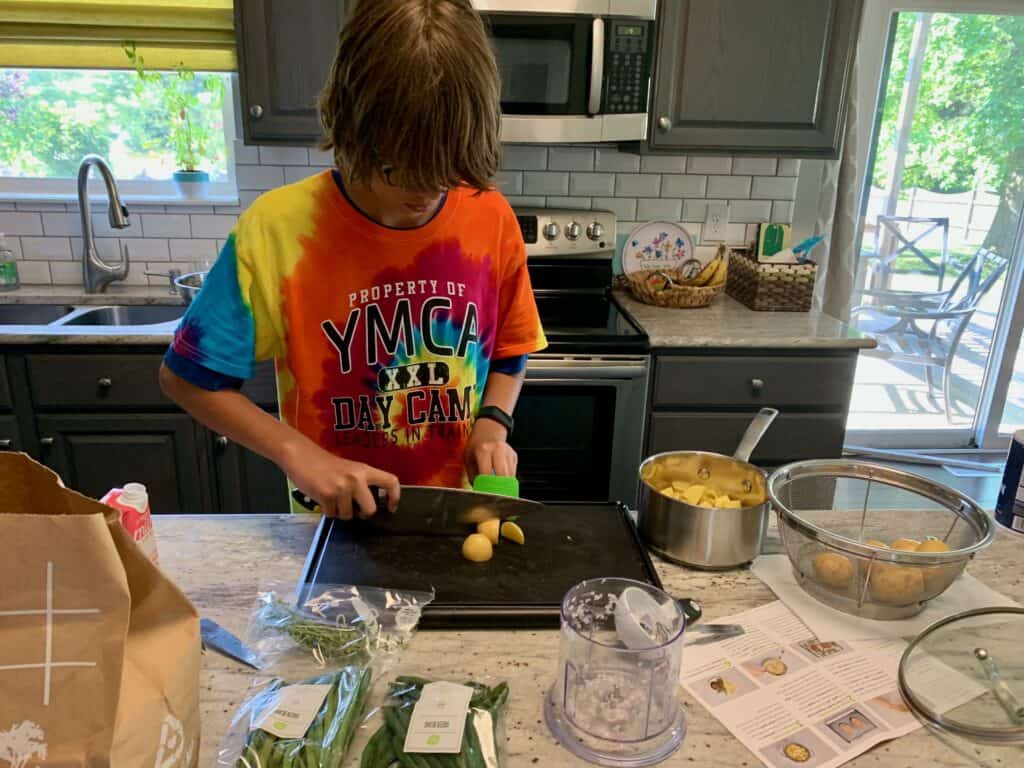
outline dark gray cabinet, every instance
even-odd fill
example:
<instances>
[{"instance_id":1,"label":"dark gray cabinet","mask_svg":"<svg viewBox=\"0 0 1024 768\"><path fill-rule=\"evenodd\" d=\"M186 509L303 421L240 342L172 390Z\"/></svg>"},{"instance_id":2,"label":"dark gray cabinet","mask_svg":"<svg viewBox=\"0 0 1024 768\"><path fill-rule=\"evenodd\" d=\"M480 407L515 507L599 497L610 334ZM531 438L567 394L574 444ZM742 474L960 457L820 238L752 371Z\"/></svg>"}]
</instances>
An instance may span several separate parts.
<instances>
[{"instance_id":1,"label":"dark gray cabinet","mask_svg":"<svg viewBox=\"0 0 1024 768\"><path fill-rule=\"evenodd\" d=\"M9 450L14 451L21 450L23 446L21 442L17 421L14 416L4 415L0 415L0 451Z\"/></svg>"},{"instance_id":2,"label":"dark gray cabinet","mask_svg":"<svg viewBox=\"0 0 1024 768\"><path fill-rule=\"evenodd\" d=\"M236 444L223 436L210 434L210 443L217 508L224 513L283 513L288 511L287 479L282 471L272 462Z\"/></svg>"},{"instance_id":3,"label":"dark gray cabinet","mask_svg":"<svg viewBox=\"0 0 1024 768\"><path fill-rule=\"evenodd\" d=\"M130 480L147 485L153 513L193 513L209 511L209 502L204 496L200 456L197 445L195 423L185 414L64 414L37 416L37 427L40 438L40 458L59 473L68 486L88 496L98 497L110 489Z\"/></svg>"},{"instance_id":4,"label":"dark gray cabinet","mask_svg":"<svg viewBox=\"0 0 1024 768\"><path fill-rule=\"evenodd\" d=\"M650 125L649 149L679 152L773 154L813 157L835 157L839 146L850 73L863 0L663 0L659 5L659 28Z\"/></svg>"},{"instance_id":5,"label":"dark gray cabinet","mask_svg":"<svg viewBox=\"0 0 1024 768\"><path fill-rule=\"evenodd\" d=\"M354 0L235 0L235 23L245 142L251 144L283 142L293 144L315 143L321 135L316 105L318 96L329 72L336 49L338 33Z\"/></svg>"}]
</instances>

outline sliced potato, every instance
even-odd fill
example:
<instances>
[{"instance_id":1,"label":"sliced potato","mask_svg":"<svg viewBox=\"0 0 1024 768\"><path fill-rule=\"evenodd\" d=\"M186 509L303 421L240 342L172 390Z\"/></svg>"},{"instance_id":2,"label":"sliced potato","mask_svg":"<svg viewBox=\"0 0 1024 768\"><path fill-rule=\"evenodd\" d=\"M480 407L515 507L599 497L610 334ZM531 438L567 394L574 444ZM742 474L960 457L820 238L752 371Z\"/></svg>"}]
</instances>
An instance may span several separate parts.
<instances>
[{"instance_id":1,"label":"sliced potato","mask_svg":"<svg viewBox=\"0 0 1024 768\"><path fill-rule=\"evenodd\" d=\"M675 490L681 492L685 491L689 488L691 484L686 482L680 481L671 481L671 487Z\"/></svg>"},{"instance_id":2,"label":"sliced potato","mask_svg":"<svg viewBox=\"0 0 1024 768\"><path fill-rule=\"evenodd\" d=\"M734 499L728 496L720 496L716 501L716 507L723 509L738 509L742 508L742 502L738 499Z\"/></svg>"},{"instance_id":3,"label":"sliced potato","mask_svg":"<svg viewBox=\"0 0 1024 768\"><path fill-rule=\"evenodd\" d=\"M477 532L487 537L492 544L498 544L500 532L500 519L494 518L478 523L477 528Z\"/></svg>"},{"instance_id":4,"label":"sliced potato","mask_svg":"<svg viewBox=\"0 0 1024 768\"><path fill-rule=\"evenodd\" d=\"M500 533L502 537L521 545L525 545L525 535L522 529L515 522L507 521L500 525Z\"/></svg>"},{"instance_id":5,"label":"sliced potato","mask_svg":"<svg viewBox=\"0 0 1024 768\"><path fill-rule=\"evenodd\" d=\"M700 501L704 494L705 490L705 486L701 484L693 484L684 490L682 496L683 496L682 500L692 505L698 506Z\"/></svg>"},{"instance_id":6,"label":"sliced potato","mask_svg":"<svg viewBox=\"0 0 1024 768\"><path fill-rule=\"evenodd\" d=\"M468 536L465 540L462 546L462 554L464 558L471 561L480 563L489 561L493 556L493 547L491 541L486 535L479 533L475 533Z\"/></svg>"}]
</instances>

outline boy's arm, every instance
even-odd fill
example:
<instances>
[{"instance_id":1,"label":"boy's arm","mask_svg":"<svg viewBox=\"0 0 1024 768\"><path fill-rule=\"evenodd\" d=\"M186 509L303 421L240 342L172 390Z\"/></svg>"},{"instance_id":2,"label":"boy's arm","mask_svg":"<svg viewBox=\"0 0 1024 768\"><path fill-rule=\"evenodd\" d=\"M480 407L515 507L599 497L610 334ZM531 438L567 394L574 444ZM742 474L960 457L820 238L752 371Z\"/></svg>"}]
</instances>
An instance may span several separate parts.
<instances>
[{"instance_id":1,"label":"boy's arm","mask_svg":"<svg viewBox=\"0 0 1024 768\"><path fill-rule=\"evenodd\" d=\"M167 395L200 422L237 443L265 457L279 466L302 492L318 501L325 515L351 519L354 504L359 506L361 516L372 515L376 509L376 501L369 489L370 484L386 489L392 512L398 504L399 482L396 476L362 463L342 459L321 448L298 431L262 410L237 390L228 388L212 391L196 386L179 376L162 364L159 376L161 386Z\"/></svg>"},{"instance_id":2,"label":"boy's arm","mask_svg":"<svg viewBox=\"0 0 1024 768\"><path fill-rule=\"evenodd\" d=\"M495 474L503 476L515 476L518 462L517 454L507 442L508 430L493 419L483 418L476 421L467 444L465 462L470 482L479 474ZM514 411L525 376L525 364L520 372L509 374L491 371L487 378L482 405L493 405L510 414Z\"/></svg>"}]
</instances>

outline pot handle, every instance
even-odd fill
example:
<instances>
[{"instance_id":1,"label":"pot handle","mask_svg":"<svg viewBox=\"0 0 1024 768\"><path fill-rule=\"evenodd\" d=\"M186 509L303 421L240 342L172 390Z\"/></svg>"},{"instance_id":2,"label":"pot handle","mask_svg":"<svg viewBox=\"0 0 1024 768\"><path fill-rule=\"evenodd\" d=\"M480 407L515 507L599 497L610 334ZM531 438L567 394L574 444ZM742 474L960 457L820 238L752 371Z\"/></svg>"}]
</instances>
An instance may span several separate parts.
<instances>
[{"instance_id":1,"label":"pot handle","mask_svg":"<svg viewBox=\"0 0 1024 768\"><path fill-rule=\"evenodd\" d=\"M767 430L779 414L779 411L773 408L762 408L746 430L733 456L737 460L748 463L751 455Z\"/></svg>"}]
</instances>

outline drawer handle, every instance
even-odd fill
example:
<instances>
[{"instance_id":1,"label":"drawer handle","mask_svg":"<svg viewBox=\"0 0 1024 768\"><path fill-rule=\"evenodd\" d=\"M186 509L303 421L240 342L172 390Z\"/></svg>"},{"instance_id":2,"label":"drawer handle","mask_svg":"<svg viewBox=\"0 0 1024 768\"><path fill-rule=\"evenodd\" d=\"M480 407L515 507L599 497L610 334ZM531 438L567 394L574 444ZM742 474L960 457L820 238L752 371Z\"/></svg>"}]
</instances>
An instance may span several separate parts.
<instances>
[{"instance_id":1,"label":"drawer handle","mask_svg":"<svg viewBox=\"0 0 1024 768\"><path fill-rule=\"evenodd\" d=\"M97 381L97 386L103 390L107 390L111 388L113 384L112 379L108 377L100 377Z\"/></svg>"},{"instance_id":2,"label":"drawer handle","mask_svg":"<svg viewBox=\"0 0 1024 768\"><path fill-rule=\"evenodd\" d=\"M760 396L763 392L765 383L763 379L757 378L751 379L751 385L752 393L756 396Z\"/></svg>"},{"instance_id":3,"label":"drawer handle","mask_svg":"<svg viewBox=\"0 0 1024 768\"><path fill-rule=\"evenodd\" d=\"M51 437L44 437L40 439L40 445L44 448L49 448L55 445L55 438Z\"/></svg>"},{"instance_id":4,"label":"drawer handle","mask_svg":"<svg viewBox=\"0 0 1024 768\"><path fill-rule=\"evenodd\" d=\"M248 111L250 116L255 119L258 119L262 117L264 113L264 110L262 106L258 104L254 104L250 106Z\"/></svg>"},{"instance_id":5,"label":"drawer handle","mask_svg":"<svg viewBox=\"0 0 1024 768\"><path fill-rule=\"evenodd\" d=\"M0 450L10 449L13 444L13 439L0 439Z\"/></svg>"},{"instance_id":6,"label":"drawer handle","mask_svg":"<svg viewBox=\"0 0 1024 768\"><path fill-rule=\"evenodd\" d=\"M222 449L227 448L229 444L229 439L225 436L219 436L214 440L217 446Z\"/></svg>"}]
</instances>

